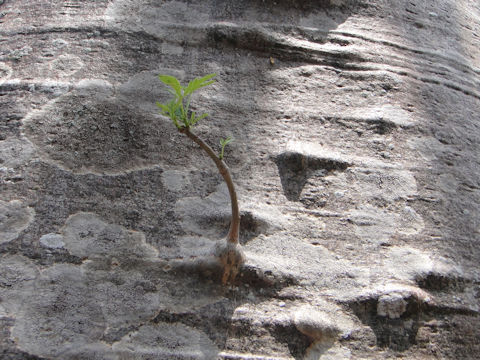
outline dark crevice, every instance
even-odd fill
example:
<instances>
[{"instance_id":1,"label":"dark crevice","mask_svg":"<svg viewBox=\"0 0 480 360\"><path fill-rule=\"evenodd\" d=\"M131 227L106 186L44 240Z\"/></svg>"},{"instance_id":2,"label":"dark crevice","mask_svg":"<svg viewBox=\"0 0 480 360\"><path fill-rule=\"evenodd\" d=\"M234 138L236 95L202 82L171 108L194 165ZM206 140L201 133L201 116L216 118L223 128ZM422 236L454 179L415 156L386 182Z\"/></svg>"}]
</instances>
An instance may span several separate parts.
<instances>
[{"instance_id":1,"label":"dark crevice","mask_svg":"<svg viewBox=\"0 0 480 360\"><path fill-rule=\"evenodd\" d=\"M193 328L199 329L205 333L217 346L224 348L227 338L229 328L232 322L232 316L238 304L226 298L215 303L207 305L196 311L180 313L171 313L165 310L160 311L152 321L154 323L180 323Z\"/></svg>"},{"instance_id":2,"label":"dark crevice","mask_svg":"<svg viewBox=\"0 0 480 360\"><path fill-rule=\"evenodd\" d=\"M266 234L269 230L270 224L249 211L241 211L240 218L241 216L240 225L240 244L244 245L261 234ZM216 215L203 215L198 217L197 224L203 229L207 231L216 228L221 237L225 237L228 232L230 221L230 214L221 215L223 214L218 214Z\"/></svg>"},{"instance_id":3,"label":"dark crevice","mask_svg":"<svg viewBox=\"0 0 480 360\"><path fill-rule=\"evenodd\" d=\"M242 317L238 318L233 317L235 310L243 303L248 302L246 298L239 296L242 292L232 292L226 295L232 298L225 298L213 304L206 305L200 309L179 313L172 313L166 310L161 310L152 321L154 323L166 323L171 324L180 323L187 326L198 329L205 333L218 347L224 349L228 339L235 339L232 343L244 343L244 339L256 338L261 340L262 336L258 333L264 334L266 330L279 343L286 344L291 355L296 359L303 359L306 349L311 345L312 340L299 332L293 324L270 324L259 327L251 323L251 321ZM255 346L248 340L251 346Z\"/></svg>"},{"instance_id":4,"label":"dark crevice","mask_svg":"<svg viewBox=\"0 0 480 360\"><path fill-rule=\"evenodd\" d=\"M296 360L300 360L304 359L305 353L307 349L312 343L312 339L305 335L299 332L294 324L282 325L284 324L277 324L269 327L269 330L272 335L278 342L287 344L290 353Z\"/></svg>"},{"instance_id":5,"label":"dark crevice","mask_svg":"<svg viewBox=\"0 0 480 360\"><path fill-rule=\"evenodd\" d=\"M423 310L425 313L436 317L450 315L463 315L475 317L479 317L480 313L477 311L466 307L462 305L458 306L455 306L443 304L426 304Z\"/></svg>"},{"instance_id":6,"label":"dark crevice","mask_svg":"<svg viewBox=\"0 0 480 360\"><path fill-rule=\"evenodd\" d=\"M322 175L326 175L331 172L336 171L343 171L353 164L346 161L330 158L325 158L308 155L296 152L284 152L274 158L278 168L284 193L288 200L293 201L298 201L301 193L307 181L313 174Z\"/></svg>"},{"instance_id":7,"label":"dark crevice","mask_svg":"<svg viewBox=\"0 0 480 360\"><path fill-rule=\"evenodd\" d=\"M277 297L278 293L283 289L290 286L297 285L298 281L293 277L288 275L275 273L269 270L265 271L257 267L246 264L240 267L239 272L234 281L231 285L242 289L249 292L258 293L259 296L266 296ZM172 261L170 264L171 272L177 276L184 276L195 279L200 282L220 284L224 270L217 259L213 255L209 257L186 260Z\"/></svg>"},{"instance_id":8,"label":"dark crevice","mask_svg":"<svg viewBox=\"0 0 480 360\"><path fill-rule=\"evenodd\" d=\"M295 285L299 282L294 277L277 274L271 271L264 271L258 268L246 265L245 264L240 271L237 281L239 286L245 286L256 291L260 291L263 295L268 294L276 298L278 292L284 288Z\"/></svg>"},{"instance_id":9,"label":"dark crevice","mask_svg":"<svg viewBox=\"0 0 480 360\"><path fill-rule=\"evenodd\" d=\"M1 351L0 349L0 359L5 360L48 360L45 358L36 356L22 351L12 350L5 350Z\"/></svg>"},{"instance_id":10,"label":"dark crevice","mask_svg":"<svg viewBox=\"0 0 480 360\"><path fill-rule=\"evenodd\" d=\"M374 298L370 298L348 304L358 318L372 329L376 337L378 347L389 348L395 351L404 351L408 349L416 343L416 337L419 327L420 316L424 308L424 304L420 302L414 297L408 297L407 302L406 310L400 317L391 319L387 316L381 316L377 314L378 299Z\"/></svg>"},{"instance_id":11,"label":"dark crevice","mask_svg":"<svg viewBox=\"0 0 480 360\"><path fill-rule=\"evenodd\" d=\"M326 116L325 120L339 125L346 128L351 129L358 133L360 135L367 131L372 132L376 134L383 135L389 134L398 128L398 125L391 121L383 117L362 119L363 118L346 117L330 116Z\"/></svg>"},{"instance_id":12,"label":"dark crevice","mask_svg":"<svg viewBox=\"0 0 480 360\"><path fill-rule=\"evenodd\" d=\"M460 277L452 276L447 276L443 274L431 272L424 276L416 280L418 286L424 289L431 291L443 291L447 290L452 291L463 292L468 284L472 283L466 279Z\"/></svg>"}]
</instances>

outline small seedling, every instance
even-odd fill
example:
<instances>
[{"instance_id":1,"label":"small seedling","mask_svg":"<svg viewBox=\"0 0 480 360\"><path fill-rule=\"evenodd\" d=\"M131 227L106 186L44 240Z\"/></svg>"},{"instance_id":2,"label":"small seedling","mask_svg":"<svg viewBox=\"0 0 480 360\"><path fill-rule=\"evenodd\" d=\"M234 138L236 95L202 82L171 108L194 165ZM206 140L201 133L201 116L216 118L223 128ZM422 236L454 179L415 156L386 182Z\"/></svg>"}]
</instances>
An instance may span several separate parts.
<instances>
[{"instance_id":1,"label":"small seedling","mask_svg":"<svg viewBox=\"0 0 480 360\"><path fill-rule=\"evenodd\" d=\"M219 155L219 159L222 160L223 160L224 156L224 150L227 144L228 145L233 139L230 137L225 138L227 139L222 139L220 140L221 150Z\"/></svg>"},{"instance_id":2,"label":"small seedling","mask_svg":"<svg viewBox=\"0 0 480 360\"><path fill-rule=\"evenodd\" d=\"M190 103L194 92L215 82L214 78L217 74L210 74L203 77L196 78L189 82L187 86L182 86L176 77L165 75L159 75L160 80L169 87L168 90L173 96L172 100L165 104L157 102L157 106L161 109L161 113L170 118L180 133L183 133L203 149L214 162L227 185L229 192L231 203L231 210L232 214L231 219L230 228L226 238L226 243L217 247L215 251L215 255L224 269L222 280L223 284L232 283L244 261L244 255L240 248L239 241L240 216L237 197L233 181L229 170L224 160L224 149L232 140L231 136L220 140L221 149L218 155L209 145L191 131L192 127L209 115L205 113L199 114L190 110Z\"/></svg>"}]
</instances>

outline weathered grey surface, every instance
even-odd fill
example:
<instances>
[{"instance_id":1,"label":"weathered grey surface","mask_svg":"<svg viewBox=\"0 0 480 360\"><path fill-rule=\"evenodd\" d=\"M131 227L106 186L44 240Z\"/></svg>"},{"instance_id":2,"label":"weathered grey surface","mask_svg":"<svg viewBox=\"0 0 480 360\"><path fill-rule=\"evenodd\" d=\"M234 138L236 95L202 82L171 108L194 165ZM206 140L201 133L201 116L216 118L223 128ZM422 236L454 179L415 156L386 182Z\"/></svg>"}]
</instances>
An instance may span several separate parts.
<instances>
[{"instance_id":1,"label":"weathered grey surface","mask_svg":"<svg viewBox=\"0 0 480 360\"><path fill-rule=\"evenodd\" d=\"M362 0L166 1L146 0L60 1L0 0L0 359L10 359L477 359L480 352L480 163L480 5L474 0ZM185 80L212 72L218 73L218 81L195 97L195 106L211 115L195 130L215 146L221 136L234 135L235 141L225 153L238 188L242 213L241 241L248 260L235 286L227 289L219 284L219 269L210 262L216 244L227 233L230 209L226 190L212 163L158 113L154 102L169 98L156 75L164 72Z\"/></svg>"}]
</instances>

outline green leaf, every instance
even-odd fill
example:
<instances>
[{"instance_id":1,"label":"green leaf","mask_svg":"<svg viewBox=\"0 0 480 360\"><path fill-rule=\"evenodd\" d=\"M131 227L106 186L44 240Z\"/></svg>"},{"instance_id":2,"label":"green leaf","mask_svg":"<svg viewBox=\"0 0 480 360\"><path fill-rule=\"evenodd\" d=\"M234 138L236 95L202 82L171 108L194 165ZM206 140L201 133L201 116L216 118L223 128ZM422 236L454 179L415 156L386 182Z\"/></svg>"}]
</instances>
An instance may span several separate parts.
<instances>
[{"instance_id":1,"label":"green leaf","mask_svg":"<svg viewBox=\"0 0 480 360\"><path fill-rule=\"evenodd\" d=\"M195 122L195 117L196 113L193 111L192 110L189 122L190 125L194 125L196 121Z\"/></svg>"},{"instance_id":2,"label":"green leaf","mask_svg":"<svg viewBox=\"0 0 480 360\"><path fill-rule=\"evenodd\" d=\"M162 111L160 112L164 115L171 117L170 115L171 111L169 106L164 104L157 103L157 106L160 107Z\"/></svg>"},{"instance_id":3,"label":"green leaf","mask_svg":"<svg viewBox=\"0 0 480 360\"><path fill-rule=\"evenodd\" d=\"M159 79L166 85L171 87L174 91L175 93L172 92L172 94L176 95L181 98L182 96L182 90L183 88L180 83L175 77L167 75L159 75Z\"/></svg>"},{"instance_id":4,"label":"green leaf","mask_svg":"<svg viewBox=\"0 0 480 360\"><path fill-rule=\"evenodd\" d=\"M232 137L228 136L230 137L228 137L225 139L220 139L220 143L222 147L223 145L223 147L229 144L233 140Z\"/></svg>"},{"instance_id":5,"label":"green leaf","mask_svg":"<svg viewBox=\"0 0 480 360\"><path fill-rule=\"evenodd\" d=\"M162 114L168 116L179 129L182 126L188 127L192 126L207 116L206 112L198 117L195 112L190 113L189 108L191 97L193 92L205 86L208 86L216 81L211 79L217 75L213 73L205 76L196 78L189 82L188 86L185 89L174 76L159 74L159 79L170 88L166 89L176 97L167 104L162 104L157 101L157 106L161 108ZM180 125L181 121L184 125Z\"/></svg>"},{"instance_id":6,"label":"green leaf","mask_svg":"<svg viewBox=\"0 0 480 360\"><path fill-rule=\"evenodd\" d=\"M203 77L199 78L196 78L202 83L203 83L211 79L217 75L216 73L213 73L209 74ZM214 79L213 81L215 81Z\"/></svg>"},{"instance_id":7,"label":"green leaf","mask_svg":"<svg viewBox=\"0 0 480 360\"><path fill-rule=\"evenodd\" d=\"M199 121L203 119L209 115L207 113L203 113L203 114L197 117L196 116L191 125L193 125L197 123Z\"/></svg>"},{"instance_id":8,"label":"green leaf","mask_svg":"<svg viewBox=\"0 0 480 360\"><path fill-rule=\"evenodd\" d=\"M157 101L156 103L157 107L161 108L164 111L168 111L168 109L167 105L161 103Z\"/></svg>"},{"instance_id":9,"label":"green leaf","mask_svg":"<svg viewBox=\"0 0 480 360\"><path fill-rule=\"evenodd\" d=\"M178 120L180 114L181 116L181 112L179 107L180 105L174 99L167 103L168 104L163 104L157 101L156 104L162 111L160 112L164 115L169 117L177 128L181 126L179 125Z\"/></svg>"},{"instance_id":10,"label":"green leaf","mask_svg":"<svg viewBox=\"0 0 480 360\"><path fill-rule=\"evenodd\" d=\"M212 73L200 78L196 78L189 82L187 86L184 91L184 96L187 96L191 94L195 91L205 86L207 86L215 82L215 80L209 80L216 76L216 73Z\"/></svg>"},{"instance_id":11,"label":"green leaf","mask_svg":"<svg viewBox=\"0 0 480 360\"><path fill-rule=\"evenodd\" d=\"M178 110L179 104L174 100L176 99L173 99L166 104L168 105L166 105L170 114L175 114Z\"/></svg>"}]
</instances>

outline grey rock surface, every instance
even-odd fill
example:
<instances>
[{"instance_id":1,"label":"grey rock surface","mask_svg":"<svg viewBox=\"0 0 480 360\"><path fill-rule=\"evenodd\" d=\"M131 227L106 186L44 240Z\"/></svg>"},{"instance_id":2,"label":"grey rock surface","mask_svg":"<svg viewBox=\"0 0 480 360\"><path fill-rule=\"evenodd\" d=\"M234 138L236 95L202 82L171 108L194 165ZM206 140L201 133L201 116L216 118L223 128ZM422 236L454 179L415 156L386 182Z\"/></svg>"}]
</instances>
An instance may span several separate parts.
<instances>
[{"instance_id":1,"label":"grey rock surface","mask_svg":"<svg viewBox=\"0 0 480 360\"><path fill-rule=\"evenodd\" d=\"M26 229L33 219L34 215L34 210L26 206L19 200L12 200L8 202L0 201L0 244L7 243L16 239L21 232Z\"/></svg>"},{"instance_id":2,"label":"grey rock surface","mask_svg":"<svg viewBox=\"0 0 480 360\"><path fill-rule=\"evenodd\" d=\"M480 352L480 114L480 4L469 0L341 0L213 1L155 0L44 1L0 1L0 359L166 359L477 359ZM155 101L166 101L170 96L156 76L160 73L174 75L183 82L215 71L218 81L197 94L191 105L210 116L194 130L218 151L219 138L232 135L235 139L225 152L239 194L241 218L240 242L247 258L233 286L221 285L221 270L212 257L228 231L230 212L228 193L212 162L159 113Z\"/></svg>"}]
</instances>

